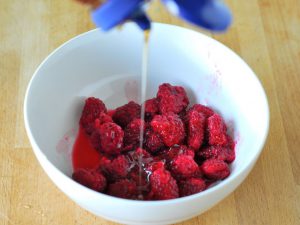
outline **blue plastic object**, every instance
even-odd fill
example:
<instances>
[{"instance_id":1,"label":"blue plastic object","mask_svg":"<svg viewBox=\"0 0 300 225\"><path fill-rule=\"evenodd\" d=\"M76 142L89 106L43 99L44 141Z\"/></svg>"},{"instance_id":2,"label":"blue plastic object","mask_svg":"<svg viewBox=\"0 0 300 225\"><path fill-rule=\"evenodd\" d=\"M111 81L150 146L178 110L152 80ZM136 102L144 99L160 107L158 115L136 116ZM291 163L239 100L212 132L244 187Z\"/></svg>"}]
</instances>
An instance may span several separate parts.
<instances>
[{"instance_id":1,"label":"blue plastic object","mask_svg":"<svg viewBox=\"0 0 300 225\"><path fill-rule=\"evenodd\" d=\"M214 31L223 31L227 29L230 25L232 21L232 16L230 11L226 5L219 0L162 0L170 10L172 12L178 16L188 21L189 22L201 27Z\"/></svg>"},{"instance_id":2,"label":"blue plastic object","mask_svg":"<svg viewBox=\"0 0 300 225\"><path fill-rule=\"evenodd\" d=\"M214 31L223 31L227 29L231 23L232 19L230 11L225 4L224 4L219 0L162 0L165 5L176 15L198 26ZM91 13L92 19L96 25L105 31L109 30L114 27L119 25L128 20L134 21L143 30L150 29L151 23L147 16L143 10L143 5L150 0L107 0L107 1Z\"/></svg>"},{"instance_id":3,"label":"blue plastic object","mask_svg":"<svg viewBox=\"0 0 300 225\"><path fill-rule=\"evenodd\" d=\"M150 29L150 21L141 9L144 2L144 0L107 0L107 2L93 11L92 11L91 15L93 20L97 27L101 27L102 30L106 31L118 25L119 25L127 20L133 20L138 24L141 29L145 30Z\"/></svg>"}]
</instances>

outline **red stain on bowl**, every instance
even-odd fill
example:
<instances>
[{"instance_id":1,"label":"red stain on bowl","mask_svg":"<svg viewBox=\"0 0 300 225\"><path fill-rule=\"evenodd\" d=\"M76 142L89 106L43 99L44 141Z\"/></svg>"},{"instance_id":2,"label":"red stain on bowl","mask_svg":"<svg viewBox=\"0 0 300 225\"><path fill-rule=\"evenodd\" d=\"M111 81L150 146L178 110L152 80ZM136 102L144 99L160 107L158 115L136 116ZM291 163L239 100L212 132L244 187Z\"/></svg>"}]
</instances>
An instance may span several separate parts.
<instances>
[{"instance_id":1,"label":"red stain on bowl","mask_svg":"<svg viewBox=\"0 0 300 225\"><path fill-rule=\"evenodd\" d=\"M208 51L207 54L207 59L212 71L211 72L206 78L208 82L209 87L208 90L207 95L216 94L220 89L222 85L221 79L222 75L222 72L218 65L217 60L218 59L215 59L211 53L211 51Z\"/></svg>"},{"instance_id":2,"label":"red stain on bowl","mask_svg":"<svg viewBox=\"0 0 300 225\"><path fill-rule=\"evenodd\" d=\"M56 149L57 153L62 154L64 154L66 156L70 156L72 153L73 144L75 140L76 136L76 130L74 129L72 129L66 133L59 141L57 144Z\"/></svg>"}]
</instances>

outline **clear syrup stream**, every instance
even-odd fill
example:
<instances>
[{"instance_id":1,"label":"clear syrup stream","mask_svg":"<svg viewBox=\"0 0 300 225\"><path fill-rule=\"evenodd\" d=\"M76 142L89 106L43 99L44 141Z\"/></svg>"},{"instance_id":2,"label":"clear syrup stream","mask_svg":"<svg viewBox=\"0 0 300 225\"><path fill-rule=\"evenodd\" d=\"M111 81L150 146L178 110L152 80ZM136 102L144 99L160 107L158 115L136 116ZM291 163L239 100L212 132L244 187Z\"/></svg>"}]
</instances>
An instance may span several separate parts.
<instances>
[{"instance_id":1,"label":"clear syrup stream","mask_svg":"<svg viewBox=\"0 0 300 225\"><path fill-rule=\"evenodd\" d=\"M144 122L145 112L145 105L147 86L147 81L148 61L148 57L150 30L146 30L148 31L144 31L144 37L142 61L141 81L141 118ZM141 189L143 185L142 182L142 175L144 168L142 155L141 154L138 158L139 170L139 186ZM142 122L140 130L140 146L139 146L142 150L143 146L144 129L144 124ZM140 193L141 198L142 197L142 193Z\"/></svg>"}]
</instances>

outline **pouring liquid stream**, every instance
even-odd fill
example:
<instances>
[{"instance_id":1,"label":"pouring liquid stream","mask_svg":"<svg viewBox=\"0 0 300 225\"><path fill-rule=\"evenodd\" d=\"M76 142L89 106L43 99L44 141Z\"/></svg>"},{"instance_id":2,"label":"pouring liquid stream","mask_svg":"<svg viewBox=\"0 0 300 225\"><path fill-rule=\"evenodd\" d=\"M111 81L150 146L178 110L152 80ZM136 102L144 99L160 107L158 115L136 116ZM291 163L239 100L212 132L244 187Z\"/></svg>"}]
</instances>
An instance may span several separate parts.
<instances>
[{"instance_id":1,"label":"pouring liquid stream","mask_svg":"<svg viewBox=\"0 0 300 225\"><path fill-rule=\"evenodd\" d=\"M148 61L148 54L150 31L148 30L146 31L144 31L144 42L143 49L142 62L141 81L141 119L144 120L145 114L145 105L147 88L147 79ZM140 148L144 147L143 146L144 124L141 125L140 136Z\"/></svg>"},{"instance_id":2,"label":"pouring liquid stream","mask_svg":"<svg viewBox=\"0 0 300 225\"><path fill-rule=\"evenodd\" d=\"M141 91L141 117L142 121L145 121L145 106L147 87L147 80L148 66L148 62L149 44L150 30L146 30L145 32L144 30L144 39L142 56L142 60L141 81L141 85L140 83ZM139 172L139 182L138 186L139 186L141 190L143 188L142 179L144 167L143 163L144 164L142 155L141 154L138 158ZM144 132L145 128L143 123L141 124L140 133L140 146L139 146L142 150L143 146Z\"/></svg>"}]
</instances>

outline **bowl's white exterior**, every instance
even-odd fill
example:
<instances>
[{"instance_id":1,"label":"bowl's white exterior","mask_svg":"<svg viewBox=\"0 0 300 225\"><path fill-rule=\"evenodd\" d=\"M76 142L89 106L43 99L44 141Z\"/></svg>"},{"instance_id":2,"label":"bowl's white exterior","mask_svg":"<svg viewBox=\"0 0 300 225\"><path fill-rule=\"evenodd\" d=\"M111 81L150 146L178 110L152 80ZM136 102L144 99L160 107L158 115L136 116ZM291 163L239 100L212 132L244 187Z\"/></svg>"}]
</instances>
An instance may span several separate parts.
<instances>
[{"instance_id":1,"label":"bowl's white exterior","mask_svg":"<svg viewBox=\"0 0 300 225\"><path fill-rule=\"evenodd\" d=\"M192 196L173 200L151 202L134 201L116 198L92 191L73 181L70 177L72 170L70 155L72 142L67 144L66 151L57 151L57 146L66 132L75 128L78 122L83 104L83 99L88 96L95 96L104 100L110 109L138 97L138 84L141 67L142 43L143 37L139 30L132 24L128 24L120 31L115 31L105 34L97 30L88 32L73 39L62 46L44 60L35 73L27 90L24 107L25 126L34 151L42 167L54 183L68 196L82 207L95 214L107 219L126 224L166 224L175 223L192 217L202 213L223 199L236 188L246 177L254 165L262 149L267 136L269 125L269 111L266 97L261 85L252 71L239 57L226 47L210 38L196 32L171 25L155 24L151 36L149 62L149 69L148 98L154 95L159 84L165 82L186 86L192 101L207 104L220 112L230 126L232 134L237 142L236 152L237 156L236 160L232 165L232 174L225 180L203 192Z\"/></svg>"}]
</instances>

